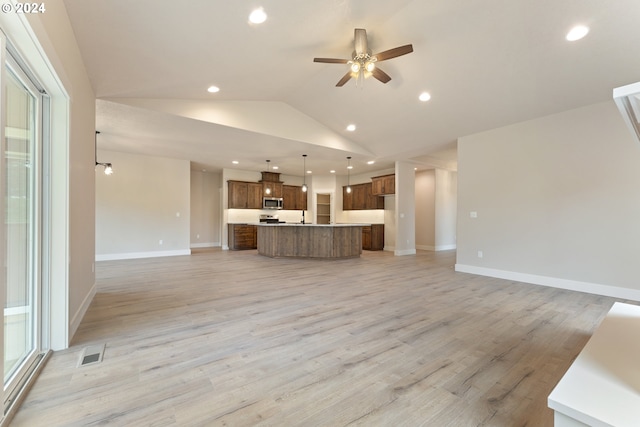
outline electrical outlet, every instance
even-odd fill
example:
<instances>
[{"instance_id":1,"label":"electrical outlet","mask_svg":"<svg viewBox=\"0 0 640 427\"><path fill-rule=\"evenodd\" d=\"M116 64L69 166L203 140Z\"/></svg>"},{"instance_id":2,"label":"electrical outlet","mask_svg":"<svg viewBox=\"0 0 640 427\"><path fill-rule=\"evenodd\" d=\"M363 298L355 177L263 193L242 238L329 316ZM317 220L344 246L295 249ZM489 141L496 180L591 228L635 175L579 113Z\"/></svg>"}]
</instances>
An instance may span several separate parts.
<instances>
[{"instance_id":1,"label":"electrical outlet","mask_svg":"<svg viewBox=\"0 0 640 427\"><path fill-rule=\"evenodd\" d=\"M470 218L477 218L478 216L477 211L471 211L470 214Z\"/></svg>"},{"instance_id":2,"label":"electrical outlet","mask_svg":"<svg viewBox=\"0 0 640 427\"><path fill-rule=\"evenodd\" d=\"M478 259L479 258L483 258L483 250L482 252L481 250L477 252Z\"/></svg>"},{"instance_id":3,"label":"electrical outlet","mask_svg":"<svg viewBox=\"0 0 640 427\"><path fill-rule=\"evenodd\" d=\"M163 244L163 240L159 240L159 245L162 245Z\"/></svg>"}]
</instances>

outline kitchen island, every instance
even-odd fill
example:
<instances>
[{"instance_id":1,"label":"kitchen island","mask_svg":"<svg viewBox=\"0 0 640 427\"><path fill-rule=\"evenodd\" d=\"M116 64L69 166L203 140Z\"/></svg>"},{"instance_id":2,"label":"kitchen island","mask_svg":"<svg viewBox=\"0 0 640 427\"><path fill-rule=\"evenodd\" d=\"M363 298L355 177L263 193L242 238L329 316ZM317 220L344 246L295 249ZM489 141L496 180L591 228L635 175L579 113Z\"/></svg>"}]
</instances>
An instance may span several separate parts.
<instances>
[{"instance_id":1,"label":"kitchen island","mask_svg":"<svg viewBox=\"0 0 640 427\"><path fill-rule=\"evenodd\" d=\"M362 251L362 224L260 224L257 228L257 248L259 254L270 257L321 258L328 259L338 259L359 257Z\"/></svg>"}]
</instances>

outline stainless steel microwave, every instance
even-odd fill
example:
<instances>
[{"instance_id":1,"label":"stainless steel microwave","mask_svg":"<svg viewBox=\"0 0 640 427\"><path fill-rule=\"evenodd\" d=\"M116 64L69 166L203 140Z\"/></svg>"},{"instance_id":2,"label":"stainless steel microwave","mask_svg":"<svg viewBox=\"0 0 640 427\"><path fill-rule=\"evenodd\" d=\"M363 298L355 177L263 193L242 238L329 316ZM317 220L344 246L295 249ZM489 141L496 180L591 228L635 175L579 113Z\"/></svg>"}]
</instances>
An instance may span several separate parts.
<instances>
[{"instance_id":1,"label":"stainless steel microwave","mask_svg":"<svg viewBox=\"0 0 640 427\"><path fill-rule=\"evenodd\" d=\"M283 198L265 197L263 197L263 209L283 209Z\"/></svg>"}]
</instances>

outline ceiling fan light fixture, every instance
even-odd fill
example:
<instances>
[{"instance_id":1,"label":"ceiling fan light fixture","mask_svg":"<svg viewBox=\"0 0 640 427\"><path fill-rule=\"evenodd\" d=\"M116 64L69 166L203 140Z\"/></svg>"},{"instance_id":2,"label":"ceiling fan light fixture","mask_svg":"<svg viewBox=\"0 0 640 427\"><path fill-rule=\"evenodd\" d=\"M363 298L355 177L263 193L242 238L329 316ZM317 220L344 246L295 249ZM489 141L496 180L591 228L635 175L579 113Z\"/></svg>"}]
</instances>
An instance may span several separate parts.
<instances>
[{"instance_id":1,"label":"ceiling fan light fixture","mask_svg":"<svg viewBox=\"0 0 640 427\"><path fill-rule=\"evenodd\" d=\"M366 70L369 72L373 72L375 68L375 62L371 61L366 63Z\"/></svg>"},{"instance_id":2,"label":"ceiling fan light fixture","mask_svg":"<svg viewBox=\"0 0 640 427\"><path fill-rule=\"evenodd\" d=\"M361 67L359 62L353 62L350 67L351 71L354 73L359 73Z\"/></svg>"}]
</instances>

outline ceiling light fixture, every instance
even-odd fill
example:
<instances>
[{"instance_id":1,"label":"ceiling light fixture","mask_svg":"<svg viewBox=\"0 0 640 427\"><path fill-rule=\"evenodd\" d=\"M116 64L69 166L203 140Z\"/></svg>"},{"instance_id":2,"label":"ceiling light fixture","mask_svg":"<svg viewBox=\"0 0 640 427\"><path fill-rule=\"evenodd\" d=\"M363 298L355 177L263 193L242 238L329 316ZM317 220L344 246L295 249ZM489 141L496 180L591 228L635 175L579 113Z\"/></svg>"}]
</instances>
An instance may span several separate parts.
<instances>
[{"instance_id":1,"label":"ceiling light fixture","mask_svg":"<svg viewBox=\"0 0 640 427\"><path fill-rule=\"evenodd\" d=\"M352 168L350 161L351 161L351 157L349 156L347 157L348 163L347 170L348 172L346 192L350 194L351 193L350 180L350 171Z\"/></svg>"},{"instance_id":2,"label":"ceiling light fixture","mask_svg":"<svg viewBox=\"0 0 640 427\"><path fill-rule=\"evenodd\" d=\"M305 154L302 155L303 159L303 179L302 192L307 192L308 188L306 184L306 177L305 173L306 169L306 159L307 155Z\"/></svg>"},{"instance_id":3,"label":"ceiling light fixture","mask_svg":"<svg viewBox=\"0 0 640 427\"><path fill-rule=\"evenodd\" d=\"M346 128L347 131L352 132L356 130L356 125L354 124L349 124Z\"/></svg>"},{"instance_id":4,"label":"ceiling light fixture","mask_svg":"<svg viewBox=\"0 0 640 427\"><path fill-rule=\"evenodd\" d=\"M375 164L375 161L371 160L367 162L368 165L372 165Z\"/></svg>"},{"instance_id":5,"label":"ceiling light fixture","mask_svg":"<svg viewBox=\"0 0 640 427\"><path fill-rule=\"evenodd\" d=\"M211 86L206 90L210 93L216 93L220 91L220 88L216 86Z\"/></svg>"},{"instance_id":6,"label":"ceiling light fixture","mask_svg":"<svg viewBox=\"0 0 640 427\"><path fill-rule=\"evenodd\" d=\"M260 24L265 22L267 18L267 14L266 13L262 7L259 8L255 9L254 9L249 16L249 21L254 24Z\"/></svg>"},{"instance_id":7,"label":"ceiling light fixture","mask_svg":"<svg viewBox=\"0 0 640 427\"><path fill-rule=\"evenodd\" d=\"M422 92L419 96L419 100L423 102L426 102L430 100L431 99L431 95L427 92Z\"/></svg>"},{"instance_id":8,"label":"ceiling light fixture","mask_svg":"<svg viewBox=\"0 0 640 427\"><path fill-rule=\"evenodd\" d=\"M269 184L267 184L267 186L265 188L265 194L270 195L271 193L271 187L270 189ZM266 160L267 167L266 170L268 172L270 172L270 166L269 168L270 162L270 160Z\"/></svg>"},{"instance_id":9,"label":"ceiling light fixture","mask_svg":"<svg viewBox=\"0 0 640 427\"><path fill-rule=\"evenodd\" d=\"M571 41L575 41L579 40L583 38L588 34L589 30L589 28L583 25L579 25L574 27L568 32L566 36L566 40Z\"/></svg>"},{"instance_id":10,"label":"ceiling light fixture","mask_svg":"<svg viewBox=\"0 0 640 427\"><path fill-rule=\"evenodd\" d=\"M95 147L95 166L99 165L104 167L104 173L105 175L109 175L113 174L113 170L112 165L111 163L99 163L97 160L97 135L101 133L100 132L96 130L95 133L94 143Z\"/></svg>"},{"instance_id":11,"label":"ceiling light fixture","mask_svg":"<svg viewBox=\"0 0 640 427\"><path fill-rule=\"evenodd\" d=\"M238 162L240 161L234 160L233 159L232 164L237 165L240 163Z\"/></svg>"}]
</instances>

